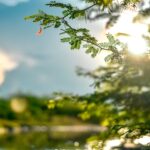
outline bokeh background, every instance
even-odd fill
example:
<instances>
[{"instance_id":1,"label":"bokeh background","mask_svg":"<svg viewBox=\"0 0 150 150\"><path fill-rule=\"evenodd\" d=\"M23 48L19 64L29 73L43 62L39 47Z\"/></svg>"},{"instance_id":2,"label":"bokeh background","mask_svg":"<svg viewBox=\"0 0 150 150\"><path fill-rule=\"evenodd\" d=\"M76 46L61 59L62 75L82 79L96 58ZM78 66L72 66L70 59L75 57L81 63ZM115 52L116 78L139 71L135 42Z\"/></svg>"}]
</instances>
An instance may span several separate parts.
<instances>
[{"instance_id":1,"label":"bokeh background","mask_svg":"<svg viewBox=\"0 0 150 150\"><path fill-rule=\"evenodd\" d=\"M101 65L106 65L103 58L108 54L103 53L94 58L86 54L83 49L71 51L69 45L60 42L59 31L55 29L47 29L43 31L41 35L36 35L40 28L39 23L35 24L30 21L25 21L24 17L37 13L39 9L51 14L59 14L59 9L50 9L44 5L51 0L0 0L0 149L22 150L35 149L53 149L57 148L72 149L78 148L82 149L88 147L87 143L97 139L101 132L104 139L104 135L102 131L106 131L106 127L114 123L114 118L118 117L120 122L128 122L128 117L134 122L137 118L137 122L141 119L149 123L148 106L149 95L144 97L143 103L138 103L138 98L136 101L138 109L135 104L135 111L132 115L128 109L124 111L124 106L128 106L129 98L130 94L126 88L126 81L123 80L122 87L112 86L107 88L105 85L94 90L94 86L89 86L94 82L90 78L82 76L78 76L75 69L79 67L92 70ZM138 11L124 10L115 25L108 32L115 34L119 33L123 36L122 41L128 44L128 50L136 59L146 52L148 45L143 39L149 30L150 19L144 19L139 22L133 24L133 19ZM105 24L109 19L105 19L92 22L88 20L88 22L81 20L72 22L75 27L87 27L91 32L100 42L104 40L106 35ZM115 97L122 88L126 91L125 97L127 103L123 104L123 108L112 105ZM80 8L84 7L84 2L77 0L59 0L62 2L72 3ZM139 80L136 84L138 89L136 94L142 94L139 87L140 83L144 84L143 80ZM140 76L149 85L149 76ZM108 145L109 147L114 146L115 142L120 144L112 139ZM142 141L150 143L149 135ZM145 3L144 8L150 8L150 3ZM147 64L142 69L148 71ZM146 114L140 112L140 110L145 110ZM137 144L143 144L138 141ZM109 150L107 146L105 150ZM133 91L134 94L134 86Z\"/></svg>"}]
</instances>

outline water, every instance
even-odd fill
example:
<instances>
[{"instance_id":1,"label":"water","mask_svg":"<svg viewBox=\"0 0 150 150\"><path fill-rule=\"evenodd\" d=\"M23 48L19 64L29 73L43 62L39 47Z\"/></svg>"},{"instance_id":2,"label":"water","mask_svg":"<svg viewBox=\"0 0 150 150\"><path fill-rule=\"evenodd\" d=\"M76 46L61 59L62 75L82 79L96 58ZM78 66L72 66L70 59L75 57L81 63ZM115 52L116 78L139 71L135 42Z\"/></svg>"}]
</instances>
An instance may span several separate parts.
<instances>
[{"instance_id":1,"label":"water","mask_svg":"<svg viewBox=\"0 0 150 150\"><path fill-rule=\"evenodd\" d=\"M79 149L81 150L85 149L86 139L92 135L97 133L85 132L83 133L77 132L36 132L30 131L30 132L15 134L9 134L1 136L0 137L0 146L2 150L75 150Z\"/></svg>"}]
</instances>

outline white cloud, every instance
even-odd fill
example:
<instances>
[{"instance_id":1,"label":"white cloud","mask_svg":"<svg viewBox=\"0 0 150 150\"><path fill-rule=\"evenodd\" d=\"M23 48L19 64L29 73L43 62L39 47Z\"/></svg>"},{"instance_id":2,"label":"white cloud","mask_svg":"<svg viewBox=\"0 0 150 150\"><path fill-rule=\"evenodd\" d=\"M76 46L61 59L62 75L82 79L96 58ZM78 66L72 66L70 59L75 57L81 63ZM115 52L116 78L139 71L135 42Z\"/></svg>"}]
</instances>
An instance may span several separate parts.
<instances>
[{"instance_id":1,"label":"white cloud","mask_svg":"<svg viewBox=\"0 0 150 150\"><path fill-rule=\"evenodd\" d=\"M38 60L32 57L22 53L14 53L10 55L17 61L19 65L25 65L30 68L34 68L33 67L37 66L38 62Z\"/></svg>"},{"instance_id":2,"label":"white cloud","mask_svg":"<svg viewBox=\"0 0 150 150\"><path fill-rule=\"evenodd\" d=\"M28 2L30 0L0 0L0 4L3 4L9 6L15 6L20 3L24 2Z\"/></svg>"},{"instance_id":3,"label":"white cloud","mask_svg":"<svg viewBox=\"0 0 150 150\"><path fill-rule=\"evenodd\" d=\"M12 59L9 55L1 51L0 52L0 86L4 81L5 77L5 73L8 71L10 71L16 68L18 65L16 61Z\"/></svg>"}]
</instances>

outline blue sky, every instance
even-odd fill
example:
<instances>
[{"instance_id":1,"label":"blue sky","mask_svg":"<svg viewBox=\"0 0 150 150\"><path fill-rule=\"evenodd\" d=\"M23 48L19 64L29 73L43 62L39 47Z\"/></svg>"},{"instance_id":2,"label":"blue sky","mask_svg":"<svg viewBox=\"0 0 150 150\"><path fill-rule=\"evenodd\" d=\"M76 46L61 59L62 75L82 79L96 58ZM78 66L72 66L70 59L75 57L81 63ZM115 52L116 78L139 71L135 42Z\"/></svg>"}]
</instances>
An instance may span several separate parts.
<instances>
[{"instance_id":1,"label":"blue sky","mask_svg":"<svg viewBox=\"0 0 150 150\"><path fill-rule=\"evenodd\" d=\"M99 65L98 58L93 59L89 56L85 54L83 50L79 51L70 51L68 46L60 42L59 36L59 32L54 29L49 29L45 31L42 36L36 36L35 33L39 30L39 25L28 22L24 20L24 17L36 13L40 9L46 10L47 12L54 13L58 12L55 10L49 10L44 4L49 0L0 0L0 58L2 58L0 61L1 68L0 69L0 96L6 96L18 92L31 93L39 95L49 94L55 91L70 92L77 94L83 94L91 92L94 88L88 86L93 82L87 78L82 77L78 77L75 72L75 68L78 66L91 69L92 69ZM100 27L96 24L93 29L93 34Z\"/></svg>"}]
</instances>

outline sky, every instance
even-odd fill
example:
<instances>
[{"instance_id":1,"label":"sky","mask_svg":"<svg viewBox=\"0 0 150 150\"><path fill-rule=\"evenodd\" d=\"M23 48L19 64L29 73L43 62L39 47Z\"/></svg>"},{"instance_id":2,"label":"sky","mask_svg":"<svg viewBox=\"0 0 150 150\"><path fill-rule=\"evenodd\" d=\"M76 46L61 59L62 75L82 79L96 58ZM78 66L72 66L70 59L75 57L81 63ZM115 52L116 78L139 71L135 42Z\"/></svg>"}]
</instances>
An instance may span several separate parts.
<instances>
[{"instance_id":1,"label":"sky","mask_svg":"<svg viewBox=\"0 0 150 150\"><path fill-rule=\"evenodd\" d=\"M79 66L88 69L93 69L101 64L99 57L94 59L84 53L84 50L78 51L70 51L69 46L60 42L59 32L55 29L49 29L45 31L40 37L35 34L40 28L38 24L33 24L32 22L24 20L24 17L29 15L34 14L40 9L42 9L50 13L57 13L57 10L51 9L53 10L48 9L44 4L49 0L0 0L0 66L0 96L8 96L19 92L26 93L31 93L37 95L48 95L54 92L62 92L78 94L84 94L89 93L93 91L93 87L91 87L92 81L88 78L82 77L78 77L75 71L77 66ZM98 22L97 24L91 25L86 25L90 27L93 26L91 29L98 37L98 30L100 34L101 26Z\"/></svg>"},{"instance_id":2,"label":"sky","mask_svg":"<svg viewBox=\"0 0 150 150\"><path fill-rule=\"evenodd\" d=\"M36 33L40 28L39 24L35 24L30 21L25 21L24 17L37 13L40 8L50 14L55 14L59 13L58 10L47 8L44 4L50 1L48 0L0 0L0 70L0 96L9 96L18 92L25 93L29 93L37 95L49 95L54 92L61 92L79 94L85 94L93 92L94 88L90 86L93 82L91 79L77 76L75 71L76 67L80 67L91 70L101 65L105 65L103 58L104 58L104 54L99 55L94 59L85 53L83 48L79 51L71 51L68 45L60 42L59 31L55 29L49 29L45 30L41 36L37 36ZM114 35L118 33L127 33L129 36L117 38L128 45L128 49L135 55L140 55L147 50L147 44L143 39L143 35L147 35L148 29L148 24L150 24L150 17L146 20L142 20L140 22L133 23L133 19L137 13L137 11L127 10L123 10L120 17L115 25L106 32L104 28L104 25L107 20L99 20L93 23L89 22L78 21L75 25L80 28L81 26L89 28L91 32L98 40L103 42L104 36L108 32ZM63 0L63 2L73 3L82 7L85 5L77 0ZM145 3L144 7L149 8L149 4ZM133 43L139 43L138 45ZM126 25L123 23L126 22Z\"/></svg>"}]
</instances>

